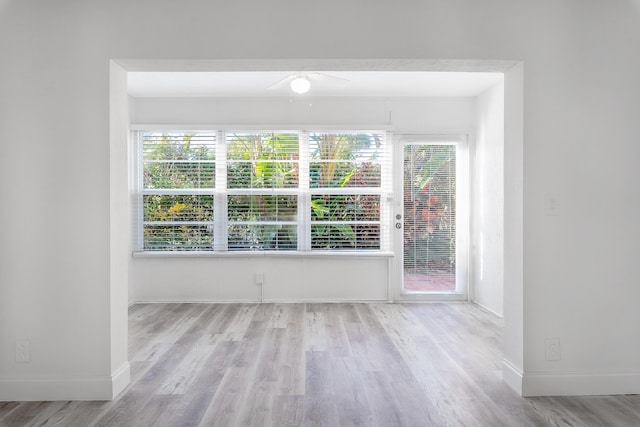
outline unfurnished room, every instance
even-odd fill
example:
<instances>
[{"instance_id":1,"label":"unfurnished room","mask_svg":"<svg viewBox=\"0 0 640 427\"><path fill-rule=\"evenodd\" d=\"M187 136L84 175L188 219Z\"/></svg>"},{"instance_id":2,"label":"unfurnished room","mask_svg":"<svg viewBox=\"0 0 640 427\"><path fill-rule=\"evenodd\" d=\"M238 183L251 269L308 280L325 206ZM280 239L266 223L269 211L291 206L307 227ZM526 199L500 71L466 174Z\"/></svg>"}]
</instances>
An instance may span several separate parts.
<instances>
[{"instance_id":1,"label":"unfurnished room","mask_svg":"<svg viewBox=\"0 0 640 427\"><path fill-rule=\"evenodd\" d=\"M0 235L0 426L445 426L640 426L640 289L638 268L640 149L640 1L440 2L329 1L325 2L83 1L0 0L0 169L3 231Z\"/></svg>"}]
</instances>

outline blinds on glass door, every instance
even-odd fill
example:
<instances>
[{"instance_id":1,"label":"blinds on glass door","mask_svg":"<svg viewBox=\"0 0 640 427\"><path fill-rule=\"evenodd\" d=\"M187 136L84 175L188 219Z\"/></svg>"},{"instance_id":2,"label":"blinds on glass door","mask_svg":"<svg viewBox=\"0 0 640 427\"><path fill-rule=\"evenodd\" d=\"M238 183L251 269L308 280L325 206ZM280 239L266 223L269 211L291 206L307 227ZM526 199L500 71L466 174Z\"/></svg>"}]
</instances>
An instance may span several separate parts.
<instances>
[{"instance_id":1,"label":"blinds on glass door","mask_svg":"<svg viewBox=\"0 0 640 427\"><path fill-rule=\"evenodd\" d=\"M456 144L406 144L404 148L404 215L405 219L404 236L404 269L406 273L426 274L437 273L455 273L456 253Z\"/></svg>"}]
</instances>

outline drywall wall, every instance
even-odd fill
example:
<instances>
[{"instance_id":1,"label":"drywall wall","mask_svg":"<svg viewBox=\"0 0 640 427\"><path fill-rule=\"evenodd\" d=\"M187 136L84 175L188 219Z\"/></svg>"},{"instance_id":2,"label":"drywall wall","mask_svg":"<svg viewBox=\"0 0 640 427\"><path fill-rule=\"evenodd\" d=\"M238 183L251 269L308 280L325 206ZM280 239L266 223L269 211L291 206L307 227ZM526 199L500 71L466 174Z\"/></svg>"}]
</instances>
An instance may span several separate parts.
<instances>
[{"instance_id":1,"label":"drywall wall","mask_svg":"<svg viewBox=\"0 0 640 427\"><path fill-rule=\"evenodd\" d=\"M475 125L475 102L473 97L406 98L373 98L319 97L291 99L287 97L261 98L223 98L219 99L203 98L135 98L131 118L132 124L176 124L261 125L310 125L355 126L360 125L389 127L397 132L420 131L471 131Z\"/></svg>"},{"instance_id":2,"label":"drywall wall","mask_svg":"<svg viewBox=\"0 0 640 427\"><path fill-rule=\"evenodd\" d=\"M152 256L133 258L131 274L131 282L136 301L308 301L313 300L336 301L354 300L363 301L386 301L392 298L391 287L401 287L400 279L390 276L389 257L321 256L300 256L276 254L228 255L196 259L180 256L172 258ZM291 126L326 125L351 127L360 125L390 127L396 132L472 132L475 124L476 110L475 97L414 98L304 98L291 100L286 97L269 98L204 99L184 98L138 98L133 101L131 118L132 124L175 125L205 124L220 125L279 125ZM265 281L262 287L256 285L255 275L263 272Z\"/></svg>"},{"instance_id":3,"label":"drywall wall","mask_svg":"<svg viewBox=\"0 0 640 427\"><path fill-rule=\"evenodd\" d=\"M473 223L473 234L472 281L474 285L473 300L502 317L503 311L504 222L504 132L504 82L495 85L478 96L476 105L477 119L475 129L474 166L472 183L473 187L475 214L472 219Z\"/></svg>"},{"instance_id":4,"label":"drywall wall","mask_svg":"<svg viewBox=\"0 0 640 427\"><path fill-rule=\"evenodd\" d=\"M128 141L129 130L126 121L129 114L127 94L127 72L111 60L110 65L109 105L110 109L110 148L109 157L111 169L110 174L110 213L109 272L110 348L110 370L112 374L112 398L120 393L130 381L130 367L128 361L128 344L120 338L127 335L128 327L127 315L130 266L131 242L129 228L132 214L130 192L131 172L130 168L126 168L127 173L113 173L113 165L128 165L131 151Z\"/></svg>"},{"instance_id":5,"label":"drywall wall","mask_svg":"<svg viewBox=\"0 0 640 427\"><path fill-rule=\"evenodd\" d=\"M519 394L523 393L525 362L524 344L525 340L524 273L523 269L524 255L523 204L524 158L524 64L519 63L506 71L504 75L505 96L504 101L505 142L504 147L504 256L503 274L504 286L503 290L504 340L503 378L506 383Z\"/></svg>"},{"instance_id":6,"label":"drywall wall","mask_svg":"<svg viewBox=\"0 0 640 427\"><path fill-rule=\"evenodd\" d=\"M640 296L638 254L640 201L635 184L640 180L638 133L640 54L640 14L636 0L604 1L514 2L506 0L445 2L429 0L399 6L393 2L279 2L131 1L119 0L99 2L16 0L4 2L0 14L0 54L9 60L0 63L0 198L9 208L0 210L3 227L0 250L0 398L84 398L109 396L99 386L111 382L110 274L109 60L114 58L211 60L283 58L304 65L303 58L334 59L324 70L345 64L354 70L368 58L388 59L400 68L424 61L454 58L519 60L524 63L524 81L511 86L508 72L505 81L505 261L505 315L505 354L525 394L640 392L640 342L637 338ZM545 361L544 339L557 336L561 343L561 361ZM31 363L15 363L14 343L26 339L32 343ZM525 102L520 112L509 113L510 87L521 87ZM547 193L559 195L559 215L545 215L545 197ZM509 118L520 115L525 133L509 132ZM509 231L518 227L523 216L522 236ZM283 22L287 25L268 25L264 22ZM54 385L45 393L42 384ZM513 257L512 246L521 250Z\"/></svg>"},{"instance_id":7,"label":"drywall wall","mask_svg":"<svg viewBox=\"0 0 640 427\"><path fill-rule=\"evenodd\" d=\"M389 273L387 257L310 256L304 258L283 254L267 255L248 254L211 257L171 257L153 256L136 258L131 280L135 281L136 297L141 301L240 301L247 302L270 301L388 301L387 277ZM262 275L262 285L257 279L258 274Z\"/></svg>"}]
</instances>

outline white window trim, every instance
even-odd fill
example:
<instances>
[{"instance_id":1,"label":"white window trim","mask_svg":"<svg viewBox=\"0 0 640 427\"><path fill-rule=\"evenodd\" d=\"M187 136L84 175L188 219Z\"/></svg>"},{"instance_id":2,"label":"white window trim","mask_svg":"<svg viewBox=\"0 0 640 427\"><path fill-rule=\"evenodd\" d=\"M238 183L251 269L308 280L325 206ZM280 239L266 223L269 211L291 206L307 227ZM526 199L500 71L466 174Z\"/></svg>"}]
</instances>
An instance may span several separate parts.
<instances>
[{"instance_id":1,"label":"white window trim","mask_svg":"<svg viewBox=\"0 0 640 427\"><path fill-rule=\"evenodd\" d=\"M216 132L216 161L203 161L216 164L215 181L215 189L171 189L163 190L143 189L142 146L138 138L133 138L136 156L134 160L136 212L136 239L133 252L133 257L191 257L268 256L342 257L385 258L393 257L392 225L393 177L393 136L390 132L394 127L389 125L343 126L321 125L270 126L262 125L166 125L132 124L129 128L131 133L149 131L181 131ZM227 195L232 194L265 194L264 190L252 189L227 189L227 151L226 136L228 131L241 132L294 132L299 134L299 161L300 174L297 188L269 189L270 194L298 194L298 221L276 222L283 225L298 225L298 250L278 250L228 251L228 239ZM383 134L385 142L384 149L385 161L381 163L381 186L377 188L358 187L340 188L309 188L309 173L310 157L308 128L313 132L350 133L367 132ZM150 194L209 194L214 195L214 251L148 251L143 249L144 241L143 195ZM380 224L380 249L311 250L311 224L353 224L353 221L311 221L311 196L315 194L353 194L380 195L380 221L358 221L357 224ZM267 225L273 222L244 222L237 222L238 225L249 224ZM203 221L203 225L212 223Z\"/></svg>"}]
</instances>

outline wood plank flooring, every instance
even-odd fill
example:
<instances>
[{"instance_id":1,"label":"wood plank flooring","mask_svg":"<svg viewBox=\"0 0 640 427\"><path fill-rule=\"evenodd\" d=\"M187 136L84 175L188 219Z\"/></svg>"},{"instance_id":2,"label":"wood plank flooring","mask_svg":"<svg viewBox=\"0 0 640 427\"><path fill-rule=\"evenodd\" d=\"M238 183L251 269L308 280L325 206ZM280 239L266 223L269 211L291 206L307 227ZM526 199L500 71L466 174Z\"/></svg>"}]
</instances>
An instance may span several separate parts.
<instances>
[{"instance_id":1,"label":"wood plank flooring","mask_svg":"<svg viewBox=\"0 0 640 427\"><path fill-rule=\"evenodd\" d=\"M536 398L521 399L502 382L500 373L502 320L474 305L457 303L397 304L138 304L129 308L131 385L113 402L0 402L0 426L362 426L640 426L640 396Z\"/></svg>"}]
</instances>

